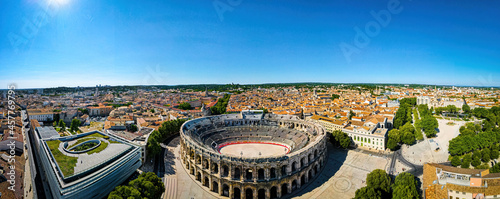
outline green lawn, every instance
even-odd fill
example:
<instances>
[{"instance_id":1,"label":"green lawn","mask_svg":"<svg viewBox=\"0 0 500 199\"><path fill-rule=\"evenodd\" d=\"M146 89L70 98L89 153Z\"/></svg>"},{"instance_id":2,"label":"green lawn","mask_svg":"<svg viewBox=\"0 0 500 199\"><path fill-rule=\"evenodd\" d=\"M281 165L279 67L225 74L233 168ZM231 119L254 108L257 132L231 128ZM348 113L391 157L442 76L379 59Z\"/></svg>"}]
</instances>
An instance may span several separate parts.
<instances>
[{"instance_id":1,"label":"green lawn","mask_svg":"<svg viewBox=\"0 0 500 199\"><path fill-rule=\"evenodd\" d=\"M108 141L111 143L116 143L121 144L121 142L110 140Z\"/></svg>"},{"instance_id":2,"label":"green lawn","mask_svg":"<svg viewBox=\"0 0 500 199\"><path fill-rule=\"evenodd\" d=\"M83 137L83 138L78 139L75 143L65 149L70 149L70 148L79 144L86 141L96 139L94 138L87 138Z\"/></svg>"},{"instance_id":3,"label":"green lawn","mask_svg":"<svg viewBox=\"0 0 500 199\"><path fill-rule=\"evenodd\" d=\"M49 148L57 163L64 176L69 176L73 174L74 174L74 167L76 166L77 160L79 158L75 157L65 156L64 154L60 152L58 148L61 141L57 140L52 140L46 142L49 147Z\"/></svg>"},{"instance_id":4,"label":"green lawn","mask_svg":"<svg viewBox=\"0 0 500 199\"><path fill-rule=\"evenodd\" d=\"M94 139L96 137L104 138L105 139L109 139L109 137L107 136L102 135L98 133L95 133L88 135L81 138L74 144L68 147L69 148L70 148L79 144L86 141ZM98 153L105 149L107 147L108 143L101 141L101 145L95 149L87 152L89 155L94 153ZM110 141L110 143L119 143L121 142Z\"/></svg>"},{"instance_id":5,"label":"green lawn","mask_svg":"<svg viewBox=\"0 0 500 199\"><path fill-rule=\"evenodd\" d=\"M91 154L95 153L99 153L100 152L106 148L107 148L108 144L107 142L101 141L101 145L98 147L92 150L87 152L87 154L91 155Z\"/></svg>"}]
</instances>

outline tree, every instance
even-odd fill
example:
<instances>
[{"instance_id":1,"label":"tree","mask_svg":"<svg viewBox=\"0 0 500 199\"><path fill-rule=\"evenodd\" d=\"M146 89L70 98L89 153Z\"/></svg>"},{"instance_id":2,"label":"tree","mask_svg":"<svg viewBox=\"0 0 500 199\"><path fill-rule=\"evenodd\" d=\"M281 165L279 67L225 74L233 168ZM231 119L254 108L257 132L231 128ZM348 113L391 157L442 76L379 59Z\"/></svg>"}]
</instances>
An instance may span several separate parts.
<instances>
[{"instance_id":1,"label":"tree","mask_svg":"<svg viewBox=\"0 0 500 199\"><path fill-rule=\"evenodd\" d=\"M409 145L414 143L415 141L415 137L414 132L415 130L413 126L410 122L407 122L405 125L400 128L401 137L401 141L405 144Z\"/></svg>"},{"instance_id":2,"label":"tree","mask_svg":"<svg viewBox=\"0 0 500 199\"><path fill-rule=\"evenodd\" d=\"M472 159L470 154L466 154L462 160L461 168L469 168L470 166L470 162L471 164Z\"/></svg>"},{"instance_id":3,"label":"tree","mask_svg":"<svg viewBox=\"0 0 500 199\"><path fill-rule=\"evenodd\" d=\"M395 150L397 149L398 145L398 144L401 140L401 136L399 130L395 129L393 129L389 131L388 136L387 146L386 147L394 151Z\"/></svg>"},{"instance_id":4,"label":"tree","mask_svg":"<svg viewBox=\"0 0 500 199\"><path fill-rule=\"evenodd\" d=\"M393 151L396 150L397 146L398 148L398 143L393 139L389 138L389 139L387 143L387 148L388 148Z\"/></svg>"},{"instance_id":5,"label":"tree","mask_svg":"<svg viewBox=\"0 0 500 199\"><path fill-rule=\"evenodd\" d=\"M417 187L417 182L414 175L405 172L396 176L393 186L392 198L397 199L416 199L420 198Z\"/></svg>"},{"instance_id":6,"label":"tree","mask_svg":"<svg viewBox=\"0 0 500 199\"><path fill-rule=\"evenodd\" d=\"M477 158L478 159L482 159L482 155L481 151L477 150L475 152L474 150L472 157L473 159Z\"/></svg>"},{"instance_id":7,"label":"tree","mask_svg":"<svg viewBox=\"0 0 500 199\"><path fill-rule=\"evenodd\" d=\"M66 127L66 125L62 119L60 119L59 122L58 126L61 128L61 131L65 131Z\"/></svg>"},{"instance_id":8,"label":"tree","mask_svg":"<svg viewBox=\"0 0 500 199\"><path fill-rule=\"evenodd\" d=\"M341 95L334 94L333 93L331 99L332 101L341 97L339 96Z\"/></svg>"},{"instance_id":9,"label":"tree","mask_svg":"<svg viewBox=\"0 0 500 199\"><path fill-rule=\"evenodd\" d=\"M495 164L494 166L489 169L490 173L500 173L500 164Z\"/></svg>"},{"instance_id":10,"label":"tree","mask_svg":"<svg viewBox=\"0 0 500 199\"><path fill-rule=\"evenodd\" d=\"M187 103L188 102L184 102L180 104L177 108L184 110L190 110L192 109L191 104Z\"/></svg>"},{"instance_id":11,"label":"tree","mask_svg":"<svg viewBox=\"0 0 500 199\"><path fill-rule=\"evenodd\" d=\"M483 149L481 153L482 155L482 161L485 162L489 162L490 160L490 153L491 153L490 149L486 148L484 149Z\"/></svg>"},{"instance_id":12,"label":"tree","mask_svg":"<svg viewBox=\"0 0 500 199\"><path fill-rule=\"evenodd\" d=\"M349 120L351 120L354 115L355 117L355 113L351 110L350 109L349 116Z\"/></svg>"},{"instance_id":13,"label":"tree","mask_svg":"<svg viewBox=\"0 0 500 199\"><path fill-rule=\"evenodd\" d=\"M210 107L212 115L218 115L226 113L226 108L230 98L230 95L228 94L224 94L224 96L217 101L216 105Z\"/></svg>"},{"instance_id":14,"label":"tree","mask_svg":"<svg viewBox=\"0 0 500 199\"><path fill-rule=\"evenodd\" d=\"M156 138L150 136L148 140L148 146L147 144L148 154L151 158L152 157L157 154L161 151L161 147L156 139Z\"/></svg>"},{"instance_id":15,"label":"tree","mask_svg":"<svg viewBox=\"0 0 500 199\"><path fill-rule=\"evenodd\" d=\"M130 130L131 132L135 132L139 129L138 128L135 124L131 124L130 126Z\"/></svg>"},{"instance_id":16,"label":"tree","mask_svg":"<svg viewBox=\"0 0 500 199\"><path fill-rule=\"evenodd\" d=\"M108 195L108 199L141 199L141 193L136 189L132 187L126 186L118 186Z\"/></svg>"},{"instance_id":17,"label":"tree","mask_svg":"<svg viewBox=\"0 0 500 199\"><path fill-rule=\"evenodd\" d=\"M468 105L464 103L462 107L462 110L465 114L469 114L471 111L470 106L468 106Z\"/></svg>"},{"instance_id":18,"label":"tree","mask_svg":"<svg viewBox=\"0 0 500 199\"><path fill-rule=\"evenodd\" d=\"M499 147L495 144L494 144L491 149L490 158L493 159L498 159L499 157Z\"/></svg>"},{"instance_id":19,"label":"tree","mask_svg":"<svg viewBox=\"0 0 500 199\"><path fill-rule=\"evenodd\" d=\"M348 148L351 143L351 140L347 133L337 130L333 132L332 133L333 141L335 141L334 145L338 145L345 149L346 148Z\"/></svg>"},{"instance_id":20,"label":"tree","mask_svg":"<svg viewBox=\"0 0 500 199\"><path fill-rule=\"evenodd\" d=\"M374 187L370 187L366 186L368 187L363 187L357 190L356 190L354 199L382 199L382 195L381 191L373 188Z\"/></svg>"},{"instance_id":21,"label":"tree","mask_svg":"<svg viewBox=\"0 0 500 199\"><path fill-rule=\"evenodd\" d=\"M386 193L390 193L391 180L389 175L383 170L379 169L376 169L371 172L368 175L366 179L367 183L367 186L371 187L375 189L379 189L384 192Z\"/></svg>"},{"instance_id":22,"label":"tree","mask_svg":"<svg viewBox=\"0 0 500 199\"><path fill-rule=\"evenodd\" d=\"M131 199L138 199L149 198L151 199L160 198L165 189L164 185L161 180L158 176L152 172L145 173L145 172L138 176L138 178L133 180L129 182L128 186L118 186L108 195L108 199L124 199L122 198Z\"/></svg>"},{"instance_id":23,"label":"tree","mask_svg":"<svg viewBox=\"0 0 500 199\"><path fill-rule=\"evenodd\" d=\"M147 152L149 157L152 157L157 154L161 151L161 148L159 144L166 140L166 139L179 132L180 129L182 125L186 120L182 119L178 119L176 120L172 120L164 122L159 128L159 129L152 132L148 139L147 144Z\"/></svg>"},{"instance_id":24,"label":"tree","mask_svg":"<svg viewBox=\"0 0 500 199\"><path fill-rule=\"evenodd\" d=\"M480 158L478 158L477 156L473 158L472 163L471 161L472 166L477 167L481 164L481 162Z\"/></svg>"},{"instance_id":25,"label":"tree","mask_svg":"<svg viewBox=\"0 0 500 199\"><path fill-rule=\"evenodd\" d=\"M392 139L398 143L401 141L401 136L399 130L395 129L393 129L389 131L388 135L389 139Z\"/></svg>"},{"instance_id":26,"label":"tree","mask_svg":"<svg viewBox=\"0 0 500 199\"><path fill-rule=\"evenodd\" d=\"M78 132L80 124L81 124L80 120L76 119L73 119L70 126L70 131L73 132Z\"/></svg>"},{"instance_id":27,"label":"tree","mask_svg":"<svg viewBox=\"0 0 500 199\"><path fill-rule=\"evenodd\" d=\"M430 129L424 130L425 133L428 138L436 137L437 133L437 131L433 128L434 129Z\"/></svg>"},{"instance_id":28,"label":"tree","mask_svg":"<svg viewBox=\"0 0 500 199\"><path fill-rule=\"evenodd\" d=\"M453 156L451 160L452 167L453 166L455 166L456 167L462 164L462 163L459 157L457 156Z\"/></svg>"},{"instance_id":29,"label":"tree","mask_svg":"<svg viewBox=\"0 0 500 199\"><path fill-rule=\"evenodd\" d=\"M149 173L143 173L136 179L129 182L129 186L134 188L138 190L143 198L160 198L161 195L164 191L164 185L161 180L156 174L152 172L147 172Z\"/></svg>"}]
</instances>

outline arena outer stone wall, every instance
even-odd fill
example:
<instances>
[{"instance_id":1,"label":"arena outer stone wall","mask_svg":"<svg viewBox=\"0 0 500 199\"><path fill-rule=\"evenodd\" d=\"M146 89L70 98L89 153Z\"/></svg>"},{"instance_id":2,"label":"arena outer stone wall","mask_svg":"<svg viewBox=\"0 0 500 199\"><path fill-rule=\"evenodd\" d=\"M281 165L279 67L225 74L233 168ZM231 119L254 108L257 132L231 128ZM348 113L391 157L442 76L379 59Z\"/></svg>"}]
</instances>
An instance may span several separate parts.
<instances>
[{"instance_id":1,"label":"arena outer stone wall","mask_svg":"<svg viewBox=\"0 0 500 199\"><path fill-rule=\"evenodd\" d=\"M200 118L188 121L181 128L181 148L180 155L184 168L198 183L210 189L213 193L223 197L236 198L287 198L312 181L324 167L327 153L326 146L326 132L321 126L314 123L302 120L295 116L267 114L259 117L246 117L242 114L231 114ZM254 158L248 158L244 156L233 156L218 153L220 143L254 141L281 143L291 147L290 152L282 155Z\"/></svg>"}]
</instances>

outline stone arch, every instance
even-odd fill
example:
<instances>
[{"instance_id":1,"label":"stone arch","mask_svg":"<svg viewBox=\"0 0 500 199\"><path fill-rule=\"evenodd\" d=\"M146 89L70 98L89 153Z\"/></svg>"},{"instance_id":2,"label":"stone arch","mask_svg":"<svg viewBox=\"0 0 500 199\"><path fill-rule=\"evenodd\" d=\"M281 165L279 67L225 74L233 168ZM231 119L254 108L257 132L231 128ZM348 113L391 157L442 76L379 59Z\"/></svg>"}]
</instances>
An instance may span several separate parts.
<instances>
[{"instance_id":1,"label":"stone arch","mask_svg":"<svg viewBox=\"0 0 500 199\"><path fill-rule=\"evenodd\" d=\"M253 170L251 169L246 169L245 172L245 180L248 180L249 181L253 179Z\"/></svg>"},{"instance_id":2,"label":"stone arch","mask_svg":"<svg viewBox=\"0 0 500 199\"><path fill-rule=\"evenodd\" d=\"M229 197L229 186L227 184L223 184L222 192L221 195L224 196Z\"/></svg>"},{"instance_id":3,"label":"stone arch","mask_svg":"<svg viewBox=\"0 0 500 199\"><path fill-rule=\"evenodd\" d=\"M198 172L196 176L196 180L201 182L201 172Z\"/></svg>"},{"instance_id":4,"label":"stone arch","mask_svg":"<svg viewBox=\"0 0 500 199\"><path fill-rule=\"evenodd\" d=\"M258 171L258 180L264 180L265 176L265 173L263 168L260 168Z\"/></svg>"},{"instance_id":5,"label":"stone arch","mask_svg":"<svg viewBox=\"0 0 500 199\"><path fill-rule=\"evenodd\" d=\"M212 172L216 174L220 171L217 170L219 170L218 165L215 161L212 165Z\"/></svg>"},{"instance_id":6,"label":"stone arch","mask_svg":"<svg viewBox=\"0 0 500 199\"><path fill-rule=\"evenodd\" d=\"M314 176L313 177L313 172L311 168L308 172L309 180L311 180Z\"/></svg>"},{"instance_id":7,"label":"stone arch","mask_svg":"<svg viewBox=\"0 0 500 199\"><path fill-rule=\"evenodd\" d=\"M229 173L229 169L227 165L223 165L222 168L221 176L224 177L228 177Z\"/></svg>"},{"instance_id":8,"label":"stone arch","mask_svg":"<svg viewBox=\"0 0 500 199\"><path fill-rule=\"evenodd\" d=\"M300 184L303 185L307 182L306 181L305 174L301 176L300 180Z\"/></svg>"},{"instance_id":9,"label":"stone arch","mask_svg":"<svg viewBox=\"0 0 500 199\"><path fill-rule=\"evenodd\" d=\"M274 186L272 188L271 186L270 193L270 198L273 199L278 198L277 189L277 188L278 187Z\"/></svg>"},{"instance_id":10,"label":"stone arch","mask_svg":"<svg viewBox=\"0 0 500 199\"><path fill-rule=\"evenodd\" d=\"M245 191L245 199L253 199L253 190L251 188L247 188Z\"/></svg>"},{"instance_id":11,"label":"stone arch","mask_svg":"<svg viewBox=\"0 0 500 199\"><path fill-rule=\"evenodd\" d=\"M201 164L201 155L197 155L196 158L195 164L196 163L197 164Z\"/></svg>"},{"instance_id":12,"label":"stone arch","mask_svg":"<svg viewBox=\"0 0 500 199\"><path fill-rule=\"evenodd\" d=\"M302 157L301 160L301 166L300 164L301 168L302 168L306 166L306 157Z\"/></svg>"},{"instance_id":13,"label":"stone arch","mask_svg":"<svg viewBox=\"0 0 500 199\"><path fill-rule=\"evenodd\" d=\"M319 170L318 165L317 163L314 167L314 172L315 174L319 173Z\"/></svg>"},{"instance_id":14,"label":"stone arch","mask_svg":"<svg viewBox=\"0 0 500 199\"><path fill-rule=\"evenodd\" d=\"M294 161L292 164L292 169L291 167L292 171L293 172L297 171L297 162Z\"/></svg>"},{"instance_id":15,"label":"stone arch","mask_svg":"<svg viewBox=\"0 0 500 199\"><path fill-rule=\"evenodd\" d=\"M235 173L233 177L236 179L240 179L241 177L241 172L240 168L235 168L234 173Z\"/></svg>"},{"instance_id":16,"label":"stone arch","mask_svg":"<svg viewBox=\"0 0 500 199\"><path fill-rule=\"evenodd\" d=\"M313 155L311 152L308 156L308 162L312 162L313 156Z\"/></svg>"},{"instance_id":17,"label":"stone arch","mask_svg":"<svg viewBox=\"0 0 500 199\"><path fill-rule=\"evenodd\" d=\"M315 149L314 154L314 158L317 158L318 156L318 151L319 150Z\"/></svg>"},{"instance_id":18,"label":"stone arch","mask_svg":"<svg viewBox=\"0 0 500 199\"><path fill-rule=\"evenodd\" d=\"M270 178L273 179L277 177L276 170L275 168L271 168L270 171Z\"/></svg>"},{"instance_id":19,"label":"stone arch","mask_svg":"<svg viewBox=\"0 0 500 199\"><path fill-rule=\"evenodd\" d=\"M281 186L281 197L282 197L288 194L288 185L287 183L283 183Z\"/></svg>"},{"instance_id":20,"label":"stone arch","mask_svg":"<svg viewBox=\"0 0 500 199\"><path fill-rule=\"evenodd\" d=\"M259 189L258 191L257 198L260 199L265 199L266 197L266 190L264 189Z\"/></svg>"},{"instance_id":21,"label":"stone arch","mask_svg":"<svg viewBox=\"0 0 500 199\"><path fill-rule=\"evenodd\" d=\"M287 168L287 165L283 165L281 168L281 176L286 176L287 174L287 170L286 172Z\"/></svg>"},{"instance_id":22,"label":"stone arch","mask_svg":"<svg viewBox=\"0 0 500 199\"><path fill-rule=\"evenodd\" d=\"M209 169L209 163L207 159L203 159L203 168L205 169Z\"/></svg>"},{"instance_id":23,"label":"stone arch","mask_svg":"<svg viewBox=\"0 0 500 199\"><path fill-rule=\"evenodd\" d=\"M296 190L298 187L297 180L293 180L291 184L291 186L292 192Z\"/></svg>"},{"instance_id":24,"label":"stone arch","mask_svg":"<svg viewBox=\"0 0 500 199\"><path fill-rule=\"evenodd\" d=\"M195 174L194 170L194 166L191 166L190 169L190 174L193 175Z\"/></svg>"},{"instance_id":25,"label":"stone arch","mask_svg":"<svg viewBox=\"0 0 500 199\"><path fill-rule=\"evenodd\" d=\"M241 190L237 187L236 186L233 190L233 198L236 199L240 199L241 197Z\"/></svg>"},{"instance_id":26,"label":"stone arch","mask_svg":"<svg viewBox=\"0 0 500 199\"><path fill-rule=\"evenodd\" d=\"M214 181L212 183L212 191L218 193L219 193L219 189L218 182Z\"/></svg>"},{"instance_id":27,"label":"stone arch","mask_svg":"<svg viewBox=\"0 0 500 199\"><path fill-rule=\"evenodd\" d=\"M206 176L205 176L203 185L207 187L209 187L209 178Z\"/></svg>"}]
</instances>

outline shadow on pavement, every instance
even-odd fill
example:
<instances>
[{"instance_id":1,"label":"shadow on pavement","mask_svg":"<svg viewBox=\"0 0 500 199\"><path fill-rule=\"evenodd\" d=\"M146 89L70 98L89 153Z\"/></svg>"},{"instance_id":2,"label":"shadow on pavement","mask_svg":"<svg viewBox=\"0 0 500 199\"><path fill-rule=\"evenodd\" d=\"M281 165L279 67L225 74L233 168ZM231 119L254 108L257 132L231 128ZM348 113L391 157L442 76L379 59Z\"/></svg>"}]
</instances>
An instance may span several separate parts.
<instances>
[{"instance_id":1,"label":"shadow on pavement","mask_svg":"<svg viewBox=\"0 0 500 199\"><path fill-rule=\"evenodd\" d=\"M291 197L301 197L319 187L323 185L331 179L339 170L345 161L348 153L348 150L336 148L328 141L327 147L328 151L327 160L326 164L323 169L318 176L315 177L312 182L308 182L301 190ZM336 198L333 195L332 198Z\"/></svg>"}]
</instances>

